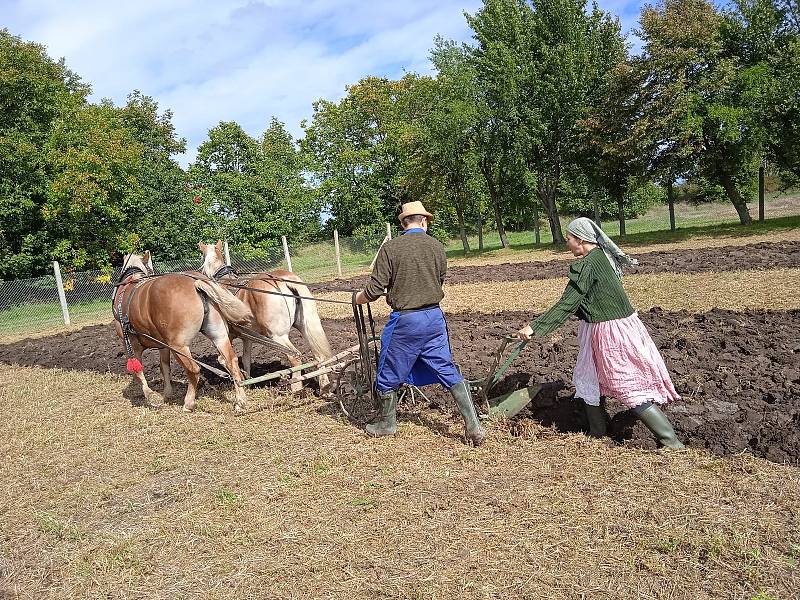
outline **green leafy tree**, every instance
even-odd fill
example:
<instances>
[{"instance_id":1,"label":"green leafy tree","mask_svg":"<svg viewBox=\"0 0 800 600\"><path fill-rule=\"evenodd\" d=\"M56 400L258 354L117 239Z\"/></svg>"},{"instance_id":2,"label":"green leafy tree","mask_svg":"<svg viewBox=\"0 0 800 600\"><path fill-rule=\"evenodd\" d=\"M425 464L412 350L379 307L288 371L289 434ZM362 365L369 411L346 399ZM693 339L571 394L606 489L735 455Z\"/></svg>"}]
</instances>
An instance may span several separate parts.
<instances>
[{"instance_id":1,"label":"green leafy tree","mask_svg":"<svg viewBox=\"0 0 800 600\"><path fill-rule=\"evenodd\" d=\"M474 180L479 177L477 148L475 139L478 122L477 94L474 70L470 62L467 48L437 37L431 58L437 72L436 80L432 81L428 98L430 109L421 115L410 129L408 137L414 147L408 152L410 167L414 172L409 188L415 182L429 193L430 201L436 205L438 225L447 224L448 213L452 210L455 224L465 252L471 251L467 235L467 219L480 211L481 195L477 195ZM412 192L413 197L425 197L424 192Z\"/></svg>"},{"instance_id":2,"label":"green leafy tree","mask_svg":"<svg viewBox=\"0 0 800 600\"><path fill-rule=\"evenodd\" d=\"M302 122L305 133L302 147L309 157L309 166L316 182L319 201L332 216L327 225L345 234L381 236L384 221L393 221L401 203L409 198L409 175L404 151L409 147L403 140L411 123L418 118L419 112L430 109L425 103L417 101L423 96L414 89L428 84L426 79L410 74L397 81L373 77L366 78L347 88L347 94L338 104L323 99L314 103L314 114L310 122Z\"/></svg>"},{"instance_id":3,"label":"green leafy tree","mask_svg":"<svg viewBox=\"0 0 800 600\"><path fill-rule=\"evenodd\" d=\"M689 164L688 175L702 177L721 186L737 211L742 225L751 222L746 198L754 191L754 174L769 142L769 131L764 116L772 83L769 71L761 61L748 65L742 54L740 41L722 15L707 0L664 0L663 4L644 8L641 18L641 36L644 42L642 64L649 76L648 93L652 101L646 106L659 150L656 160L668 164ZM676 160L667 156L672 152L680 158Z\"/></svg>"},{"instance_id":4,"label":"green leafy tree","mask_svg":"<svg viewBox=\"0 0 800 600\"><path fill-rule=\"evenodd\" d=\"M624 44L617 21L594 6L588 11L585 0L538 0L533 3L533 27L531 33L531 65L527 95L531 149L527 154L528 168L535 174L537 194L547 213L554 241L563 242L556 197L563 175L573 166L580 165L583 146L583 122L605 87L611 72L624 59ZM617 175L617 179L606 178L610 193L622 196L624 176Z\"/></svg>"},{"instance_id":5,"label":"green leafy tree","mask_svg":"<svg viewBox=\"0 0 800 600\"><path fill-rule=\"evenodd\" d=\"M135 90L129 97L125 106L119 109L122 124L143 149L136 176L139 186L139 195L126 212L126 227L138 237L141 248L151 249L157 260L172 260L190 256L202 234L195 206L185 192L186 174L173 157L186 151L185 140L177 137L172 122L172 113L169 109L159 114L157 102Z\"/></svg>"},{"instance_id":6,"label":"green leafy tree","mask_svg":"<svg viewBox=\"0 0 800 600\"><path fill-rule=\"evenodd\" d=\"M509 247L502 213L513 206L520 181L525 179L524 152L531 132L527 128L526 111L530 107L524 103L522 96L530 67L529 32L532 26L530 6L523 0L485 0L483 7L473 15L465 15L478 44L469 53L475 70L477 86L477 109L478 123L475 137L479 159L478 166L485 181L502 247Z\"/></svg>"},{"instance_id":7,"label":"green leafy tree","mask_svg":"<svg viewBox=\"0 0 800 600\"><path fill-rule=\"evenodd\" d=\"M23 41L3 28L0 32L0 278L26 277L48 271L51 246L42 211L47 198L49 177L45 149L55 122L64 115L84 104L90 89L60 61L52 60L41 45Z\"/></svg>"},{"instance_id":8,"label":"green leafy tree","mask_svg":"<svg viewBox=\"0 0 800 600\"><path fill-rule=\"evenodd\" d=\"M587 117L583 121L585 140L581 161L595 188L589 191L592 203L597 202L600 213L605 217L610 211L604 199L609 198L614 204L614 211L620 223L620 234L625 235L625 220L633 211L627 210L626 201L648 176L651 166L647 159L653 148L653 140L646 121L641 118L643 93L636 68L622 54L618 54L616 66L608 72ZM594 205L584 212L593 212Z\"/></svg>"},{"instance_id":9,"label":"green leafy tree","mask_svg":"<svg viewBox=\"0 0 800 600\"><path fill-rule=\"evenodd\" d=\"M800 179L800 4L785 0L739 0L734 3L734 9L726 12L724 33L728 50L739 58L744 77L751 83L759 86L758 104L753 108L761 122L765 124L767 141L766 156L777 164L779 169Z\"/></svg>"},{"instance_id":10,"label":"green leafy tree","mask_svg":"<svg viewBox=\"0 0 800 600\"><path fill-rule=\"evenodd\" d=\"M317 238L320 233L320 204L306 178L308 158L300 149L286 129L284 124L273 118L269 127L261 137L260 144L262 158L259 167L260 186L264 195L272 198L280 211L276 218L289 224L289 232L294 240L304 240ZM276 222L275 228L280 229Z\"/></svg>"},{"instance_id":11,"label":"green leafy tree","mask_svg":"<svg viewBox=\"0 0 800 600\"><path fill-rule=\"evenodd\" d=\"M73 269L104 268L110 267L110 257L120 250L128 251L138 246L139 238L125 227L126 215L138 198L139 190L137 175L142 149L122 123L118 109L109 103L80 106L55 121L45 149L49 175L45 202L41 209L49 239L53 245L52 256Z\"/></svg>"},{"instance_id":12,"label":"green leafy tree","mask_svg":"<svg viewBox=\"0 0 800 600\"><path fill-rule=\"evenodd\" d=\"M222 122L209 132L209 139L199 146L196 162L189 168L189 176L194 190L200 190L198 210L205 222L203 238L226 238L243 254L257 253L261 249L279 244L282 235L301 240L316 235L319 230L319 208L303 178L303 159L281 122L274 120L259 141L253 138L234 122Z\"/></svg>"},{"instance_id":13,"label":"green leafy tree","mask_svg":"<svg viewBox=\"0 0 800 600\"><path fill-rule=\"evenodd\" d=\"M494 142L486 145L486 156L498 157L487 183L491 194L502 186L503 194L517 199L526 197L524 169L533 175L533 188L547 215L554 242L563 242L557 198L563 179L571 169L579 168L584 139L582 122L587 117L607 74L619 61L625 50L617 22L595 7L588 11L584 0L486 0L482 9L468 20L476 34L478 45L474 53L479 79L485 94L488 118L485 139Z\"/></svg>"},{"instance_id":14,"label":"green leafy tree","mask_svg":"<svg viewBox=\"0 0 800 600\"><path fill-rule=\"evenodd\" d=\"M262 221L255 223L244 222L256 211L264 213L268 207L257 208L257 199L253 184L257 174L258 152L258 143L236 123L223 121L209 131L208 139L199 146L195 162L189 167L189 177L193 190L202 191L198 197L202 202L197 206L204 218L203 237L208 239L225 238L239 247L253 242L262 242L275 237L275 232L265 230L260 240L254 240L252 231L242 232L241 228L257 227Z\"/></svg>"}]
</instances>

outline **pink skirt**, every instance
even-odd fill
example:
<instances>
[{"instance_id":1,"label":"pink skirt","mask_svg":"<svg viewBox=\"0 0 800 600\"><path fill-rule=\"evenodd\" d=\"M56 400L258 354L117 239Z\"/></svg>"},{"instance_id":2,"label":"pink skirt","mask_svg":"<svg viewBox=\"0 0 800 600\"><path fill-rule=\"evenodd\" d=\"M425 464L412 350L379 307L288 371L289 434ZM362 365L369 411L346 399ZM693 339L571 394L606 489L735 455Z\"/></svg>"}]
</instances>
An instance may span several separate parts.
<instances>
[{"instance_id":1,"label":"pink skirt","mask_svg":"<svg viewBox=\"0 0 800 600\"><path fill-rule=\"evenodd\" d=\"M675 389L665 365L663 359L638 315L634 313L630 317L597 323L580 322L578 332L580 350L573 377L573 382L576 388L576 397L591 405L599 405L601 396L613 397L629 408L648 402L662 404L681 399Z\"/></svg>"}]
</instances>

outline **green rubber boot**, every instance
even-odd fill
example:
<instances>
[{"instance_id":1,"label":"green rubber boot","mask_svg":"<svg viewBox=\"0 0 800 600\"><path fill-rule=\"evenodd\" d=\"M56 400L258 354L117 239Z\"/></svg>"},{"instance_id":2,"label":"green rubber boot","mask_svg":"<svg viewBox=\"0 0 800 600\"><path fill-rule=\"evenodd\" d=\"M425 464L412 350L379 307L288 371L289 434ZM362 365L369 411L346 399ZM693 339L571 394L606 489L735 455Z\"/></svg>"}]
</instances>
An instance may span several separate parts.
<instances>
[{"instance_id":1,"label":"green rubber boot","mask_svg":"<svg viewBox=\"0 0 800 600\"><path fill-rule=\"evenodd\" d=\"M376 437L394 435L397 430L396 417L397 393L396 389L379 394L379 405L378 420L372 423L366 425L366 432L370 435Z\"/></svg>"},{"instance_id":2,"label":"green rubber boot","mask_svg":"<svg viewBox=\"0 0 800 600\"><path fill-rule=\"evenodd\" d=\"M607 424L605 411L602 406L594 406L584 402L584 407L589 426L589 430L588 434L590 437L601 438L607 436Z\"/></svg>"},{"instance_id":3,"label":"green rubber boot","mask_svg":"<svg viewBox=\"0 0 800 600\"><path fill-rule=\"evenodd\" d=\"M479 446L484 440L486 436L486 432L479 422L475 408L468 385L465 380L455 385L450 391L457 405L465 423L465 433L467 440L472 442L474 446Z\"/></svg>"},{"instance_id":4,"label":"green rubber boot","mask_svg":"<svg viewBox=\"0 0 800 600\"><path fill-rule=\"evenodd\" d=\"M634 414L642 421L655 436L660 444L665 447L675 449L682 449L686 447L679 441L669 420L659 408L653 404L638 413L635 409Z\"/></svg>"}]
</instances>

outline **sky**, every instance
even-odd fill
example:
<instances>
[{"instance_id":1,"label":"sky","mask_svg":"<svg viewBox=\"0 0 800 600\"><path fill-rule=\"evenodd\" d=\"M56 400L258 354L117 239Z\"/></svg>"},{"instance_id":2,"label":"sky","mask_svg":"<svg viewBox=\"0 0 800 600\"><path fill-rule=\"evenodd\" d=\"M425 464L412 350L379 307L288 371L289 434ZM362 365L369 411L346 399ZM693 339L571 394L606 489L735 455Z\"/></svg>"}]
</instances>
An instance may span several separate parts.
<instances>
[{"instance_id":1,"label":"sky","mask_svg":"<svg viewBox=\"0 0 800 600\"><path fill-rule=\"evenodd\" d=\"M177 158L184 167L194 159L197 146L207 139L208 130L222 120L238 122L252 137L259 137L273 117L283 122L295 138L302 136L301 121L312 117L312 103L319 98L337 101L345 94L345 87L367 76L400 77L406 72L432 73L428 57L435 35L468 43L472 37L463 12L475 13L483 3L479 0L145 0L122 2L103 0L0 0L0 26L25 40L43 44L52 58L65 58L67 66L92 86L92 102L107 98L122 106L130 92L136 89L156 100L161 110L172 109L176 132L187 140L187 153ZM641 2L637 0L599 0L600 7L620 17L624 32L635 27Z\"/></svg>"}]
</instances>

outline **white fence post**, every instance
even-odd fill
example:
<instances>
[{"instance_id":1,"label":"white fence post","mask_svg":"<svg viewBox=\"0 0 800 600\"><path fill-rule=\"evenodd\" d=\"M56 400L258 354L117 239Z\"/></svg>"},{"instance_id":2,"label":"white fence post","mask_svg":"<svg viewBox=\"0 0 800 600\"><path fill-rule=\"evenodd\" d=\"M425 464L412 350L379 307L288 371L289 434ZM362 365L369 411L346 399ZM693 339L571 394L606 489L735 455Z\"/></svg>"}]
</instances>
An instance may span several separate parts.
<instances>
[{"instance_id":1,"label":"white fence post","mask_svg":"<svg viewBox=\"0 0 800 600\"><path fill-rule=\"evenodd\" d=\"M285 257L287 264L288 271L293 272L290 254L289 255L289 250L287 241L286 236L282 236L282 241Z\"/></svg>"},{"instance_id":2,"label":"white fence post","mask_svg":"<svg viewBox=\"0 0 800 600\"><path fill-rule=\"evenodd\" d=\"M342 278L342 273L341 258L339 242L338 234L338 230L334 230L334 236L335 254L337 269L338 276Z\"/></svg>"},{"instance_id":3,"label":"white fence post","mask_svg":"<svg viewBox=\"0 0 800 600\"><path fill-rule=\"evenodd\" d=\"M391 224L387 222L386 224L387 234L387 239L390 240L392 239L392 233Z\"/></svg>"},{"instance_id":4,"label":"white fence post","mask_svg":"<svg viewBox=\"0 0 800 600\"><path fill-rule=\"evenodd\" d=\"M223 245L224 252L224 256L226 263L227 267L231 265L229 250L229 247L227 239L224 242L224 247Z\"/></svg>"},{"instance_id":5,"label":"white fence post","mask_svg":"<svg viewBox=\"0 0 800 600\"><path fill-rule=\"evenodd\" d=\"M69 313L64 291L60 268L58 261L53 261L53 266L58 294L64 323L67 325L71 325Z\"/></svg>"}]
</instances>

